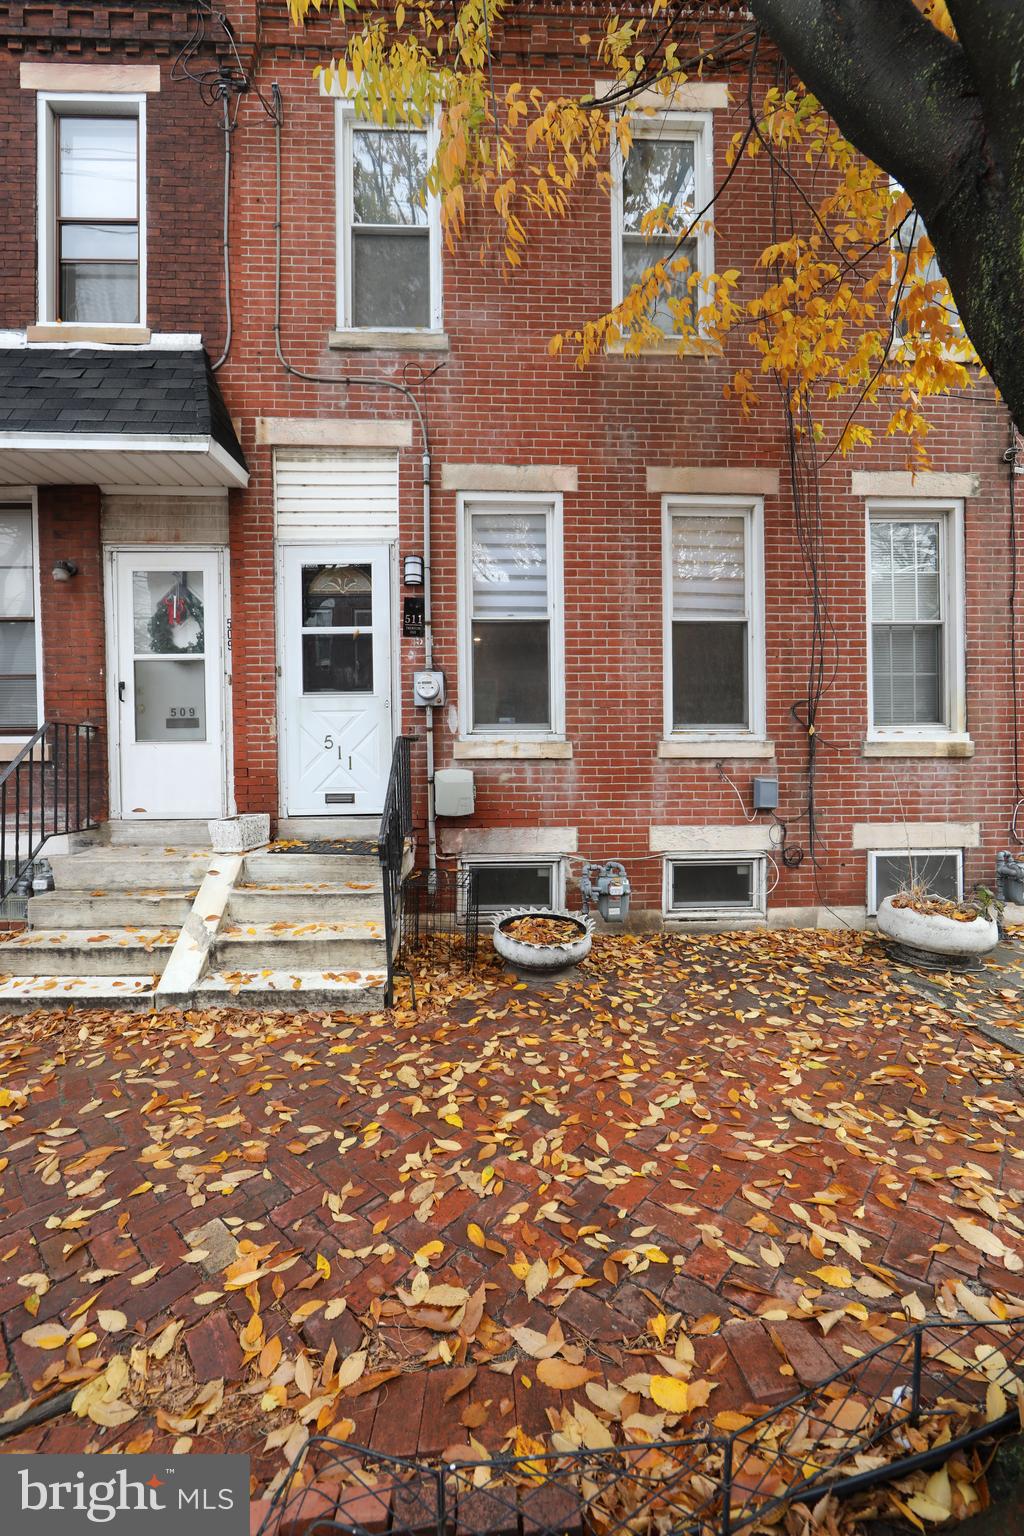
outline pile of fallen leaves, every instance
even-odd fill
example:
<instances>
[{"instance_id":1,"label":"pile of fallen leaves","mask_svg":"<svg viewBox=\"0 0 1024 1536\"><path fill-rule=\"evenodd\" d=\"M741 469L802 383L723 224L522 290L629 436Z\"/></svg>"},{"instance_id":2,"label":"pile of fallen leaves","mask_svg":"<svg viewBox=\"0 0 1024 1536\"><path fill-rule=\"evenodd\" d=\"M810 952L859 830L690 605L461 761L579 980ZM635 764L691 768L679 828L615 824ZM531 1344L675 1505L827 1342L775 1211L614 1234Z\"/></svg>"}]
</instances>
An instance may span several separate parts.
<instances>
[{"instance_id":1,"label":"pile of fallen leaves","mask_svg":"<svg viewBox=\"0 0 1024 1536\"><path fill-rule=\"evenodd\" d=\"M574 920L541 915L528 915L503 921L500 925L503 932L516 941L535 946L558 946L577 940L585 930Z\"/></svg>"},{"instance_id":2,"label":"pile of fallen leaves","mask_svg":"<svg viewBox=\"0 0 1024 1536\"><path fill-rule=\"evenodd\" d=\"M945 917L963 923L974 922L980 915L978 908L952 900L915 894L911 892L901 892L891 897L891 904L893 908L912 910L923 915L931 915Z\"/></svg>"}]
</instances>

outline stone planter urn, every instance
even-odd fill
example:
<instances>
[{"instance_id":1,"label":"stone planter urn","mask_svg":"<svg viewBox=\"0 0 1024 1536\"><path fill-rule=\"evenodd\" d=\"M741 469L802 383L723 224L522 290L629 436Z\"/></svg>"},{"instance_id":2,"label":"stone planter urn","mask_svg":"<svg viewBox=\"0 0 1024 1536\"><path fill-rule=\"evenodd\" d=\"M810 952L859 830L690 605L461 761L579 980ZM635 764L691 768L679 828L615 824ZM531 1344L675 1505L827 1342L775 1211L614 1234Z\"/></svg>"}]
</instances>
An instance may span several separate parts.
<instances>
[{"instance_id":1,"label":"stone planter urn","mask_svg":"<svg viewBox=\"0 0 1024 1536\"><path fill-rule=\"evenodd\" d=\"M921 912L910 906L894 906L892 898L886 897L879 906L877 916L878 930L905 951L922 955L934 963L945 960L954 965L975 962L993 949L999 938L998 922L979 913L972 921L962 921L940 913Z\"/></svg>"},{"instance_id":2,"label":"stone planter urn","mask_svg":"<svg viewBox=\"0 0 1024 1536\"><path fill-rule=\"evenodd\" d=\"M594 928L594 919L557 910L532 908L512 910L497 914L493 921L493 944L499 956L518 971L547 975L562 971L579 963L590 953ZM516 937L507 930L523 919L547 919L571 926L574 931L558 942L543 943Z\"/></svg>"}]
</instances>

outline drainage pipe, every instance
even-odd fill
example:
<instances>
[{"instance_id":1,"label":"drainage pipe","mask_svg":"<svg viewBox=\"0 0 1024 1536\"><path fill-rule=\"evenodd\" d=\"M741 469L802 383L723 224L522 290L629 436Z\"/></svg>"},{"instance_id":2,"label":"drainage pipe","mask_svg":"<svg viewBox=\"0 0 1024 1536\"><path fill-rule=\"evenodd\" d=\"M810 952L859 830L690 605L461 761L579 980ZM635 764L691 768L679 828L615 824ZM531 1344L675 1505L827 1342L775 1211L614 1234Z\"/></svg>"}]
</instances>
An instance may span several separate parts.
<instances>
[{"instance_id":1,"label":"drainage pipe","mask_svg":"<svg viewBox=\"0 0 1024 1536\"><path fill-rule=\"evenodd\" d=\"M425 417L412 389L406 384L385 378L344 375L322 375L306 372L292 365L284 355L281 337L282 277L282 152L283 100L279 85L275 81L272 86L275 138L275 267L274 332L276 357L285 372L302 380L319 384L384 388L401 394L408 401L416 416L423 446L422 461L423 550L424 568L424 620L425 666L429 671L433 664L433 648L431 586L431 462L429 432ZM437 856L435 793L434 710L428 707L425 711L425 735L427 778L427 818L428 862L432 885L436 878Z\"/></svg>"}]
</instances>

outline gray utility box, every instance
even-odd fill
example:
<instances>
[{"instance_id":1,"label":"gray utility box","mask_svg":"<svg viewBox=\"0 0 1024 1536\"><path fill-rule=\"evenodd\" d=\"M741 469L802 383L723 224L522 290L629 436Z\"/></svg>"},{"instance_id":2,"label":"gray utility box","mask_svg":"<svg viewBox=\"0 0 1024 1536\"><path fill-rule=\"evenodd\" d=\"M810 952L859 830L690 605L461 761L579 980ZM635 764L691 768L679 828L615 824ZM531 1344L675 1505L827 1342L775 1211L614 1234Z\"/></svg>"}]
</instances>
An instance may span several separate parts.
<instances>
[{"instance_id":1,"label":"gray utility box","mask_svg":"<svg viewBox=\"0 0 1024 1536\"><path fill-rule=\"evenodd\" d=\"M777 811L779 800L779 782L777 777L771 776L755 776L752 781L753 793L753 807L755 811Z\"/></svg>"},{"instance_id":2,"label":"gray utility box","mask_svg":"<svg viewBox=\"0 0 1024 1536\"><path fill-rule=\"evenodd\" d=\"M435 810L437 815L454 817L471 815L475 808L475 785L473 771L463 768L445 768L436 771L434 778Z\"/></svg>"}]
</instances>

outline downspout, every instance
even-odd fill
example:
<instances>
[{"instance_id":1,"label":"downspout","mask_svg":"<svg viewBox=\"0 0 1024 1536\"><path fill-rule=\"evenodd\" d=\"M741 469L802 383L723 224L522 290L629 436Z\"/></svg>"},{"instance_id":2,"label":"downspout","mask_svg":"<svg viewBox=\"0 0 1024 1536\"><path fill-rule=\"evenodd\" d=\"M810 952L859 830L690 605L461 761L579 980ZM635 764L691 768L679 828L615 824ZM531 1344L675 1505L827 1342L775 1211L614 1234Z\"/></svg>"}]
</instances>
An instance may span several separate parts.
<instances>
[{"instance_id":1,"label":"downspout","mask_svg":"<svg viewBox=\"0 0 1024 1536\"><path fill-rule=\"evenodd\" d=\"M229 229L230 189L232 162L231 137L234 129L229 120L229 91L225 89L222 96L223 111L224 157L224 172L222 238L226 321L226 333L222 353L211 365L211 371L217 371L226 361L231 347L233 326L232 315Z\"/></svg>"},{"instance_id":2,"label":"downspout","mask_svg":"<svg viewBox=\"0 0 1024 1536\"><path fill-rule=\"evenodd\" d=\"M428 671L433 667L433 648L431 594L431 500L430 487L431 465L429 432L423 411L408 385L384 378L340 375L319 375L306 372L290 364L283 352L281 337L282 253L282 152L283 98L277 82L272 85L272 96L275 107L275 271L274 332L276 357L285 372L294 377L319 384L384 388L400 393L407 399L417 417L423 448L422 456L425 666ZM434 710L428 707L425 711L425 735L427 778L427 826L428 858L431 886L436 882L437 853L435 794Z\"/></svg>"}]
</instances>

